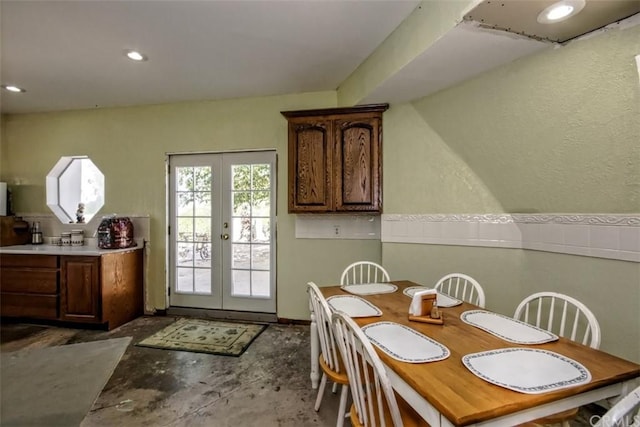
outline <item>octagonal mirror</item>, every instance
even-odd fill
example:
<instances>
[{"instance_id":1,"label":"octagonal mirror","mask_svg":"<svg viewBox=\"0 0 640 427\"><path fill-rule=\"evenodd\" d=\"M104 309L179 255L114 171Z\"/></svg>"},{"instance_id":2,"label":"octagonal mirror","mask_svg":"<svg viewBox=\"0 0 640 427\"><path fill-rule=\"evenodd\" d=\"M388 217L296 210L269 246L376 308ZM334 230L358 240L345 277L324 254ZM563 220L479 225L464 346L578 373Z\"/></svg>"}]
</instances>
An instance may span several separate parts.
<instances>
[{"instance_id":1,"label":"octagonal mirror","mask_svg":"<svg viewBox=\"0 0 640 427\"><path fill-rule=\"evenodd\" d=\"M47 204L62 223L84 223L88 222L97 214L104 204L104 176L95 164L86 156L67 156L60 159L46 177L46 192Z\"/></svg>"}]
</instances>

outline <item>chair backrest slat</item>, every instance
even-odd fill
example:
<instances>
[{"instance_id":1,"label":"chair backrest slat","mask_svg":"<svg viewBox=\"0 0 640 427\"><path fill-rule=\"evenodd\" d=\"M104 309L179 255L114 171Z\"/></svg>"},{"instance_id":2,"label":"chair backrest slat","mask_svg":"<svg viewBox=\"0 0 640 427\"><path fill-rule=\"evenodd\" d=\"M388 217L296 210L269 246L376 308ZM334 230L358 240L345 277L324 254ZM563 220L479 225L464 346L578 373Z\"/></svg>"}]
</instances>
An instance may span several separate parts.
<instances>
[{"instance_id":1,"label":"chair backrest slat","mask_svg":"<svg viewBox=\"0 0 640 427\"><path fill-rule=\"evenodd\" d=\"M580 312L576 307L576 311L573 320L573 326L571 330L571 340L575 341L576 339L580 317ZM587 327L585 328L585 332L588 332L589 329L587 324Z\"/></svg>"},{"instance_id":2,"label":"chair backrest slat","mask_svg":"<svg viewBox=\"0 0 640 427\"><path fill-rule=\"evenodd\" d=\"M561 322L559 330L563 333L564 333L565 328L566 324L566 320L568 311L568 301L565 300L563 306L562 314L561 318Z\"/></svg>"},{"instance_id":3,"label":"chair backrest slat","mask_svg":"<svg viewBox=\"0 0 640 427\"><path fill-rule=\"evenodd\" d=\"M536 320L536 326L539 327L541 326L541 315L542 305L539 305L538 308Z\"/></svg>"},{"instance_id":4,"label":"chair backrest slat","mask_svg":"<svg viewBox=\"0 0 640 427\"><path fill-rule=\"evenodd\" d=\"M546 320L546 330L576 342L582 335L581 343L597 349L600 345L601 337L600 326L594 314L584 304L572 297L554 292L539 292L526 297L517 307L514 314L514 318L541 327L542 322ZM529 312L535 310L536 319L534 324L529 319ZM555 326L554 319L556 315L560 317L559 327ZM570 332L565 330L570 328Z\"/></svg>"},{"instance_id":5,"label":"chair backrest slat","mask_svg":"<svg viewBox=\"0 0 640 427\"><path fill-rule=\"evenodd\" d=\"M556 298L552 296L551 301L550 310L548 316L548 325L546 329L549 330L553 330L553 324L554 319L555 309Z\"/></svg>"}]
</instances>

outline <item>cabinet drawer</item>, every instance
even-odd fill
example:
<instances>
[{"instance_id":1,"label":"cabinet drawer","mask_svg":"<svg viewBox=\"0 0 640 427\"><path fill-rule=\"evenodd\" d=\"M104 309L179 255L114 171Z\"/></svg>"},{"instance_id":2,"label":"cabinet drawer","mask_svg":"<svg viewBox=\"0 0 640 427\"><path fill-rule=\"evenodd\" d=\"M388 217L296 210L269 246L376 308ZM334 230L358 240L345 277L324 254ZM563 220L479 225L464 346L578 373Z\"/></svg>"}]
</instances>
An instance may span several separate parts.
<instances>
[{"instance_id":1,"label":"cabinet drawer","mask_svg":"<svg viewBox=\"0 0 640 427\"><path fill-rule=\"evenodd\" d=\"M8 294L2 293L0 296L0 315L11 317L24 317L48 319L58 319L58 296L54 295L40 295L18 294Z\"/></svg>"},{"instance_id":2,"label":"cabinet drawer","mask_svg":"<svg viewBox=\"0 0 640 427\"><path fill-rule=\"evenodd\" d=\"M58 256L52 255L32 255L0 254L0 267L22 267L45 268L58 268Z\"/></svg>"},{"instance_id":3,"label":"cabinet drawer","mask_svg":"<svg viewBox=\"0 0 640 427\"><path fill-rule=\"evenodd\" d=\"M32 294L52 294L54 295L58 293L58 270L32 269L2 268L0 275L0 289L4 292L14 292Z\"/></svg>"}]
</instances>

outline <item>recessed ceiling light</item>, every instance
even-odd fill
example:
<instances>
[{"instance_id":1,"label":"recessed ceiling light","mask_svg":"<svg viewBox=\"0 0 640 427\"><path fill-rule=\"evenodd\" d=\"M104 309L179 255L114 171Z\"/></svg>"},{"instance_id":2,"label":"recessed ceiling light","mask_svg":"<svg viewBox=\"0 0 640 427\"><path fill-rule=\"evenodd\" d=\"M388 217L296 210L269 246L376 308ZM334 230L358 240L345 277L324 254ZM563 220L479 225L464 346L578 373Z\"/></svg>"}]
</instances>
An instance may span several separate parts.
<instances>
[{"instance_id":1,"label":"recessed ceiling light","mask_svg":"<svg viewBox=\"0 0 640 427\"><path fill-rule=\"evenodd\" d=\"M8 91L16 93L21 93L26 92L26 90L16 86L12 85L1 85L2 88Z\"/></svg>"},{"instance_id":2,"label":"recessed ceiling light","mask_svg":"<svg viewBox=\"0 0 640 427\"><path fill-rule=\"evenodd\" d=\"M579 13L585 7L585 0L562 0L551 5L546 8L538 15L537 20L539 23L546 24L561 22Z\"/></svg>"},{"instance_id":3,"label":"recessed ceiling light","mask_svg":"<svg viewBox=\"0 0 640 427\"><path fill-rule=\"evenodd\" d=\"M148 58L146 56L139 52L134 50L126 50L126 55L129 59L140 62L141 61L146 61Z\"/></svg>"}]
</instances>

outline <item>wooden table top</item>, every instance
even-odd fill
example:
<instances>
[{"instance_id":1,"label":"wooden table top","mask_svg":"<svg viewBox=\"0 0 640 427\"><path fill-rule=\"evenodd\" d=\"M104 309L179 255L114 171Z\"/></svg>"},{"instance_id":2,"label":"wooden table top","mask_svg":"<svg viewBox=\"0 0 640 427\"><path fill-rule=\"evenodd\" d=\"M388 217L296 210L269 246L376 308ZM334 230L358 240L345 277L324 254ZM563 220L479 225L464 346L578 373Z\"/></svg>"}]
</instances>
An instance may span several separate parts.
<instances>
[{"instance_id":1,"label":"wooden table top","mask_svg":"<svg viewBox=\"0 0 640 427\"><path fill-rule=\"evenodd\" d=\"M391 321L408 326L448 347L452 355L445 360L419 364L405 363L392 358L376 348L383 362L395 372L455 425L466 425L491 419L594 389L640 376L640 365L563 338L554 342L536 345L521 345L507 342L487 332L463 322L459 316L465 311L480 308L467 302L452 308L439 307L444 319L444 325L426 324L408 320L408 310L411 299L401 292L407 287L418 285L409 281L391 281L399 287L395 293L360 296L376 305L384 314L380 317L358 318L353 319L361 326L381 321ZM462 357L468 354L495 349L512 347L544 349L558 353L581 363L591 372L592 380L587 384L541 394L524 394L488 383L470 372L462 363ZM320 288L325 298L335 295L351 295L337 286Z\"/></svg>"}]
</instances>

